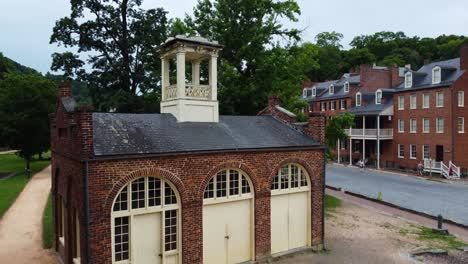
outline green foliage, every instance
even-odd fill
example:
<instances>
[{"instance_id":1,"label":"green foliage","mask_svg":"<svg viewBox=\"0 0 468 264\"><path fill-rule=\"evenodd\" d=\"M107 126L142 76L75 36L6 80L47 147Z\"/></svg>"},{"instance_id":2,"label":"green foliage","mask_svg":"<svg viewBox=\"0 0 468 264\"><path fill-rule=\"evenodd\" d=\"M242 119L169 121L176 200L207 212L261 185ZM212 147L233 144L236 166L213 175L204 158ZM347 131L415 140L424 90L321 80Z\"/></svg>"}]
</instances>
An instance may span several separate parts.
<instances>
[{"instance_id":1,"label":"green foliage","mask_svg":"<svg viewBox=\"0 0 468 264\"><path fill-rule=\"evenodd\" d=\"M436 248L440 248L446 250L452 250L467 246L468 244L451 235L442 234L438 232L434 232L431 228L424 227L422 225L416 233L418 235L418 239L424 241L426 241L430 243Z\"/></svg>"},{"instance_id":2,"label":"green foliage","mask_svg":"<svg viewBox=\"0 0 468 264\"><path fill-rule=\"evenodd\" d=\"M327 211L331 211L341 206L342 201L339 199L333 196L329 195L325 195L325 210Z\"/></svg>"},{"instance_id":3,"label":"green foliage","mask_svg":"<svg viewBox=\"0 0 468 264\"><path fill-rule=\"evenodd\" d=\"M339 49L342 48L341 41L343 37L343 34L333 31L331 32L324 32L317 34L315 38L316 44L320 47L335 47Z\"/></svg>"},{"instance_id":4,"label":"green foliage","mask_svg":"<svg viewBox=\"0 0 468 264\"><path fill-rule=\"evenodd\" d=\"M353 127L354 123L354 115L347 112L341 115L335 116L330 119L327 125L325 132L326 143L329 148L335 148L338 140L344 140L348 139L348 135L345 132L345 128Z\"/></svg>"},{"instance_id":5,"label":"green foliage","mask_svg":"<svg viewBox=\"0 0 468 264\"><path fill-rule=\"evenodd\" d=\"M168 23L166 16L167 12L161 8L145 10L140 8L141 0L134 1L124 0L109 1L103 0L84 0L80 1L71 1L71 15L60 19L56 22L50 42L70 48L78 49L77 54L70 51L53 54L52 70L62 70L66 77L76 77L80 81L85 82L89 88L93 103L98 110L104 110L115 109L128 112L144 111L144 95L160 90L160 58L155 48L167 39ZM84 70L85 65L91 66L91 70ZM178 23L173 27L178 29ZM86 56L86 60L81 59Z\"/></svg>"},{"instance_id":6,"label":"green foliage","mask_svg":"<svg viewBox=\"0 0 468 264\"><path fill-rule=\"evenodd\" d=\"M8 178L0 180L0 219L6 211L12 204L23 189L27 182L28 182L28 178L24 170L24 162L21 158L14 154L2 154L0 157L0 172L13 172L17 173L15 176ZM49 165L49 161L32 160L31 165L31 169L32 173L38 172L44 168Z\"/></svg>"},{"instance_id":7,"label":"green foliage","mask_svg":"<svg viewBox=\"0 0 468 264\"><path fill-rule=\"evenodd\" d=\"M27 161L31 159L34 154L38 154L49 149L50 130L48 122L48 114L54 111L54 106L57 91L54 83L38 74L26 74L20 75L11 73L5 75L4 79L0 81L0 135L7 143L10 148L19 150L19 155Z\"/></svg>"},{"instance_id":8,"label":"green foliage","mask_svg":"<svg viewBox=\"0 0 468 264\"><path fill-rule=\"evenodd\" d=\"M53 195L49 194L48 201L43 213L43 221L42 232L43 248L48 249L52 247L52 232L53 228L52 207L52 196Z\"/></svg>"}]
</instances>

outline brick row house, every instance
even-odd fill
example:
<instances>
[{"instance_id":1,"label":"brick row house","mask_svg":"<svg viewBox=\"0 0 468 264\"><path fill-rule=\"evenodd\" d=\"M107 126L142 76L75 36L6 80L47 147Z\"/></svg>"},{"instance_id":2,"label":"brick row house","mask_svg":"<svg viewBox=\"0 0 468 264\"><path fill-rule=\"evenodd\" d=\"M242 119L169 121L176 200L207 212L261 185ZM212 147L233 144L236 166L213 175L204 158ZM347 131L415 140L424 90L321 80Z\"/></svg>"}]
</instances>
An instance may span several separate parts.
<instances>
[{"instance_id":1,"label":"brick row house","mask_svg":"<svg viewBox=\"0 0 468 264\"><path fill-rule=\"evenodd\" d=\"M337 161L352 163L364 158L368 164L378 168L385 167L415 169L420 161L424 161L426 167L430 167L437 171L451 167L458 173L467 175L468 171L468 158L465 151L468 146L468 137L465 132L465 117L468 113L465 104L468 85L468 45L463 45L460 50L460 58L429 63L428 62L415 72L408 64L405 68L361 66L360 75L346 74L339 80L307 85L303 87L303 98L309 101L309 112L323 112L329 118L347 111L355 115L355 127L347 129L350 138L348 142L340 142L339 147L331 152L337 156ZM353 77L359 80L347 90L343 89L347 96L333 97L341 83L346 82ZM334 107L338 100L351 100L350 104L342 110ZM366 82L366 78L373 81Z\"/></svg>"},{"instance_id":2,"label":"brick row house","mask_svg":"<svg viewBox=\"0 0 468 264\"><path fill-rule=\"evenodd\" d=\"M193 264L267 262L273 257L301 250L320 249L324 243L324 172L325 168L324 117L320 114L311 114L308 122L295 126L295 116L280 106L276 97L271 97L267 108L256 116L222 116L218 115L217 86L217 55L222 46L202 38L177 37L169 39L159 47L162 63L162 88L161 114L99 113L86 106L78 106L71 93L70 83L61 83L56 112L50 115L51 125L53 215L54 230L53 235L54 248L64 263L122 263L143 264L148 263ZM208 78L200 78L200 62L208 59ZM176 65L177 81L171 85L169 78L171 60ZM192 80L186 80L185 63L192 63Z\"/></svg>"}]
</instances>

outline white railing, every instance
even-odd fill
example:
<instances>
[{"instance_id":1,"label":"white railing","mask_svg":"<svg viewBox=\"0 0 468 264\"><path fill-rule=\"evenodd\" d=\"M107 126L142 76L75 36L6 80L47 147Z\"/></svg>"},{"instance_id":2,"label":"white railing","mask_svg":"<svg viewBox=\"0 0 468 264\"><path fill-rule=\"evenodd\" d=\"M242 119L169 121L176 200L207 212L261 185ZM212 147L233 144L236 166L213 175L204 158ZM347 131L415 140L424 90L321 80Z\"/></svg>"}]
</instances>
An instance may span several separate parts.
<instances>
[{"instance_id":1,"label":"white railing","mask_svg":"<svg viewBox=\"0 0 468 264\"><path fill-rule=\"evenodd\" d=\"M177 87L174 83L174 85L172 85L165 87L164 92L164 97L167 101L167 99L171 99L176 98L177 94Z\"/></svg>"},{"instance_id":2,"label":"white railing","mask_svg":"<svg viewBox=\"0 0 468 264\"><path fill-rule=\"evenodd\" d=\"M186 85L185 90L185 96L187 97L198 98L211 99L211 90L209 85L196 85L198 86L190 85Z\"/></svg>"},{"instance_id":3,"label":"white railing","mask_svg":"<svg viewBox=\"0 0 468 264\"><path fill-rule=\"evenodd\" d=\"M455 166L450 160L448 166L446 165L441 161L437 161L429 159L424 159L424 171L427 172L440 174L446 178L449 179L460 179L460 167Z\"/></svg>"},{"instance_id":4,"label":"white railing","mask_svg":"<svg viewBox=\"0 0 468 264\"><path fill-rule=\"evenodd\" d=\"M361 129L351 128L346 130L348 136L357 137L377 137L377 129L371 129L365 128L367 129ZM393 129L380 129L380 137L393 137Z\"/></svg>"}]
</instances>

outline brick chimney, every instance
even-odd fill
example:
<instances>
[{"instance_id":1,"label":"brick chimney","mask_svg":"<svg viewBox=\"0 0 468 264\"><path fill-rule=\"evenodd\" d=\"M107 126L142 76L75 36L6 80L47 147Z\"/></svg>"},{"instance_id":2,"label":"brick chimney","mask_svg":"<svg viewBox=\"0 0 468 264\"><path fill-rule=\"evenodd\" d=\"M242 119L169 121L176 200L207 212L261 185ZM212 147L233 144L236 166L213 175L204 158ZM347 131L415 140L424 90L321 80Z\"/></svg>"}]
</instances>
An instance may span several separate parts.
<instances>
[{"instance_id":1,"label":"brick chimney","mask_svg":"<svg viewBox=\"0 0 468 264\"><path fill-rule=\"evenodd\" d=\"M279 98L280 97L276 96L273 95L268 97L268 110L270 113L274 113L275 106L278 106L279 104Z\"/></svg>"},{"instance_id":2,"label":"brick chimney","mask_svg":"<svg viewBox=\"0 0 468 264\"><path fill-rule=\"evenodd\" d=\"M463 43L460 49L460 68L463 70L468 70L468 43Z\"/></svg>"},{"instance_id":3,"label":"brick chimney","mask_svg":"<svg viewBox=\"0 0 468 264\"><path fill-rule=\"evenodd\" d=\"M306 129L304 129L305 134L306 134L322 144L325 144L325 115L322 113L318 113L312 112L314 113L309 113L308 125Z\"/></svg>"},{"instance_id":4,"label":"brick chimney","mask_svg":"<svg viewBox=\"0 0 468 264\"><path fill-rule=\"evenodd\" d=\"M68 80L64 80L60 82L59 87L59 98L70 97L72 96L72 92L71 81Z\"/></svg>"},{"instance_id":5,"label":"brick chimney","mask_svg":"<svg viewBox=\"0 0 468 264\"><path fill-rule=\"evenodd\" d=\"M399 69L398 65L394 64L396 65L394 65L390 67L391 83L391 87L396 87L394 86L398 85L404 81L404 77L401 77L399 73Z\"/></svg>"},{"instance_id":6,"label":"brick chimney","mask_svg":"<svg viewBox=\"0 0 468 264\"><path fill-rule=\"evenodd\" d=\"M426 65L430 63L430 60L428 59L424 59L424 65Z\"/></svg>"}]
</instances>

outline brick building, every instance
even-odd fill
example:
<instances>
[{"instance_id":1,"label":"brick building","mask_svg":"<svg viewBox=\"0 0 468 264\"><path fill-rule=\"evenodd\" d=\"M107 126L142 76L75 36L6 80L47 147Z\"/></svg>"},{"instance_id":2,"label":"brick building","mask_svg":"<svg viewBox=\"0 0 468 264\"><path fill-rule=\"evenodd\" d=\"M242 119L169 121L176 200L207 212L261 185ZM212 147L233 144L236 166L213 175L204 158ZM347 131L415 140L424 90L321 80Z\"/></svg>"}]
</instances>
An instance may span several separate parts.
<instances>
[{"instance_id":1,"label":"brick building","mask_svg":"<svg viewBox=\"0 0 468 264\"><path fill-rule=\"evenodd\" d=\"M180 263L184 264L258 262L268 261L273 255L284 254L300 249L320 248L324 242L324 115L312 114L307 123L295 124L295 116L279 106L277 98L270 98L268 107L257 116L219 116L216 95L216 60L220 45L201 38L178 37L167 40L161 47L163 95L160 114L97 113L88 107L78 106L72 97L70 83L64 82L60 86L56 112L50 115L51 125L53 216L54 229L53 238L54 247L65 263ZM209 60L209 79L207 84L200 83L199 65L201 60ZM177 60L177 82L172 85L168 79L170 60ZM187 84L184 75L186 62L192 63L192 80Z\"/></svg>"},{"instance_id":2,"label":"brick building","mask_svg":"<svg viewBox=\"0 0 468 264\"><path fill-rule=\"evenodd\" d=\"M361 67L360 75L346 74L339 80L309 85L303 88L303 96L310 104L309 111L323 112L329 118L347 111L356 116L355 127L347 129L350 138L348 142L340 142L336 150L331 150L337 157L338 162L347 162L352 163L363 158L371 165L377 167L390 167L416 169L418 163L424 160L425 166L443 174L450 172L450 167L457 176L468 173L468 158L465 151L468 146L468 137L465 132L465 117L468 113L465 104L468 85L468 44L460 48L460 57L450 60L427 63L418 70L414 72L409 65L404 68L366 67ZM343 83L350 83L349 89L340 88ZM344 107L335 107L345 101Z\"/></svg>"}]
</instances>

